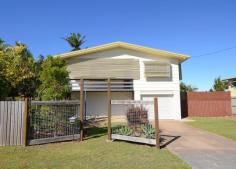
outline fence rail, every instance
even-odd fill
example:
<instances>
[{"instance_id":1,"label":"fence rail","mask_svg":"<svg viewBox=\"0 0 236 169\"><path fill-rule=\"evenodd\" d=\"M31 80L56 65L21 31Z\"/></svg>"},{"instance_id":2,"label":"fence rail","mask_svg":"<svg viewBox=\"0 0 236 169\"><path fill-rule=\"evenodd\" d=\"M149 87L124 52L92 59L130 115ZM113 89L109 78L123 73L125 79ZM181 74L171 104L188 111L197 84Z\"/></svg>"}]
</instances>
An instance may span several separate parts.
<instances>
[{"instance_id":1,"label":"fence rail","mask_svg":"<svg viewBox=\"0 0 236 169\"><path fill-rule=\"evenodd\" d=\"M23 143L23 136L24 116L24 101L0 101L0 146L11 146L22 145Z\"/></svg>"},{"instance_id":2,"label":"fence rail","mask_svg":"<svg viewBox=\"0 0 236 169\"><path fill-rule=\"evenodd\" d=\"M63 104L72 105L79 105L80 104L79 100L64 100L66 101L62 100L64 101L31 101L31 105L59 105Z\"/></svg>"},{"instance_id":3,"label":"fence rail","mask_svg":"<svg viewBox=\"0 0 236 169\"><path fill-rule=\"evenodd\" d=\"M153 104L154 102L153 101L149 101L137 100L111 100L111 104L116 104L125 105L140 104Z\"/></svg>"}]
</instances>

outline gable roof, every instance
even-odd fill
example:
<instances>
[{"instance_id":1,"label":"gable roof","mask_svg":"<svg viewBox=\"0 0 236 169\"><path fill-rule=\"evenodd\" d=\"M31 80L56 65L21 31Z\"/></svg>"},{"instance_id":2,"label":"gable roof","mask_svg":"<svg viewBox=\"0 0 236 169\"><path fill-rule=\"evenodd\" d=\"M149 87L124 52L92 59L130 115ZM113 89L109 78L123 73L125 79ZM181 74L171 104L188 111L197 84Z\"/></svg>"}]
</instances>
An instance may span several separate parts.
<instances>
[{"instance_id":1,"label":"gable roof","mask_svg":"<svg viewBox=\"0 0 236 169\"><path fill-rule=\"evenodd\" d=\"M163 50L156 49L133 44L128 43L124 42L118 42L120 41L116 42L115 42L97 46L75 51L65 53L56 55L55 56L63 57L61 58L66 59L73 57L82 56L88 54L99 52L111 49L118 48L118 47L121 48L131 50L148 54L155 56L178 59L181 63L189 58L189 56L183 54L173 53L175 52L170 52Z\"/></svg>"}]
</instances>

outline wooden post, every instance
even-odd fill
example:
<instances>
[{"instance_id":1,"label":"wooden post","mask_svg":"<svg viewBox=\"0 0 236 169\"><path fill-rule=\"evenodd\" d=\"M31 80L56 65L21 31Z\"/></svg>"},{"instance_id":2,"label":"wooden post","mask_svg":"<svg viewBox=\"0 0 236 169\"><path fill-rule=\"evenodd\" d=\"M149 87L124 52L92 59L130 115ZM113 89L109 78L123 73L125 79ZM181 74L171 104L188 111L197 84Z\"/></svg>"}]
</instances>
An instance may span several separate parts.
<instances>
[{"instance_id":1,"label":"wooden post","mask_svg":"<svg viewBox=\"0 0 236 169\"><path fill-rule=\"evenodd\" d=\"M83 135L84 137L83 131L83 127L84 113L84 80L82 79L80 79L80 141L83 141Z\"/></svg>"},{"instance_id":2,"label":"wooden post","mask_svg":"<svg viewBox=\"0 0 236 169\"><path fill-rule=\"evenodd\" d=\"M28 142L28 125L29 121L28 123L29 109L29 98L25 98L24 103L24 116L23 131L23 145L26 146L27 146Z\"/></svg>"},{"instance_id":3,"label":"wooden post","mask_svg":"<svg viewBox=\"0 0 236 169\"><path fill-rule=\"evenodd\" d=\"M111 140L111 81L109 77L107 80L107 88L108 86L107 91L107 96L108 110L108 140Z\"/></svg>"},{"instance_id":4,"label":"wooden post","mask_svg":"<svg viewBox=\"0 0 236 169\"><path fill-rule=\"evenodd\" d=\"M154 99L154 110L155 124L155 128L156 142L156 146L159 150L160 148L160 135L159 124L158 109L158 101L156 97Z\"/></svg>"}]
</instances>

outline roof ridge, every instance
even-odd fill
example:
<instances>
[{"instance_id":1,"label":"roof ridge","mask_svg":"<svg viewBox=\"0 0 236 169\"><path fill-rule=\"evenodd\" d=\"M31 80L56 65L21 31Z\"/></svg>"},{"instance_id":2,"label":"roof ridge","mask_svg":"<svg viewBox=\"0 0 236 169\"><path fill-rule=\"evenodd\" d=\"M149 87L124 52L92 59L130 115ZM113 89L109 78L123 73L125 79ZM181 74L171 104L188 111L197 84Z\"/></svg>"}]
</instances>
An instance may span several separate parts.
<instances>
[{"instance_id":1,"label":"roof ridge","mask_svg":"<svg viewBox=\"0 0 236 169\"><path fill-rule=\"evenodd\" d=\"M97 52L114 48L118 47L122 47L131 50L135 50L140 52L147 53L153 55L161 56L166 57L171 57L181 60L179 61L183 61L189 58L189 56L187 55L171 52L154 48L143 46L125 42L120 41L117 41L113 42L96 46L87 48L75 51L73 51L56 55L53 56L59 56L65 59L77 56L85 55L86 54L93 53Z\"/></svg>"}]
</instances>

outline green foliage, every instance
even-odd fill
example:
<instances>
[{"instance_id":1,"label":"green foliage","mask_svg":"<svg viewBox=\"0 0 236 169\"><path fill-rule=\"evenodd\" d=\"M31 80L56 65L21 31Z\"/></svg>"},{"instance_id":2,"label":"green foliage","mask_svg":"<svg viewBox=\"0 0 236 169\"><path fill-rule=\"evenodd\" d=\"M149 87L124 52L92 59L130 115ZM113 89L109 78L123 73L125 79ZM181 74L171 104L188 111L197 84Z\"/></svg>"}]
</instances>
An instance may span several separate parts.
<instances>
[{"instance_id":1,"label":"green foliage","mask_svg":"<svg viewBox=\"0 0 236 169\"><path fill-rule=\"evenodd\" d=\"M71 33L70 36L65 37L64 40L68 42L71 47L73 48L72 51L80 50L81 49L81 45L85 42L85 36L80 35L82 34L76 33Z\"/></svg>"},{"instance_id":2,"label":"green foliage","mask_svg":"<svg viewBox=\"0 0 236 169\"><path fill-rule=\"evenodd\" d=\"M7 47L7 43L6 45L4 40L0 38L0 52L6 50Z\"/></svg>"},{"instance_id":3,"label":"green foliage","mask_svg":"<svg viewBox=\"0 0 236 169\"><path fill-rule=\"evenodd\" d=\"M132 135L133 132L132 129L131 129L127 126L119 126L121 127L116 127L118 128L114 129L113 133L116 134L129 136Z\"/></svg>"},{"instance_id":4,"label":"green foliage","mask_svg":"<svg viewBox=\"0 0 236 169\"><path fill-rule=\"evenodd\" d=\"M0 99L2 99L8 96L8 95L10 91L10 89L8 81L7 81L4 73L5 63L5 59L4 61L3 57L5 53L6 46L4 41L0 38Z\"/></svg>"},{"instance_id":5,"label":"green foliage","mask_svg":"<svg viewBox=\"0 0 236 169\"><path fill-rule=\"evenodd\" d=\"M9 85L4 87L8 90L8 96L16 96L14 95L23 96L31 96L34 94L35 88L34 81L35 83L35 64L34 59L32 55L25 44L18 42L16 42L15 46L6 45L4 44L0 44L1 51L0 55L1 73L1 80L4 80L5 84ZM0 42L3 43L3 41Z\"/></svg>"},{"instance_id":6,"label":"green foliage","mask_svg":"<svg viewBox=\"0 0 236 169\"><path fill-rule=\"evenodd\" d=\"M3 76L1 69L2 71L1 66L0 64L0 100L5 99L3 98L7 97L10 92L10 85L7 80L6 81L4 74Z\"/></svg>"},{"instance_id":7,"label":"green foliage","mask_svg":"<svg viewBox=\"0 0 236 169\"><path fill-rule=\"evenodd\" d=\"M30 131L31 133L30 135L33 139L36 133L38 138L39 137L58 136L69 134L73 134L73 127L75 132L78 132L79 128L79 120L78 118L76 119L74 124L70 124L69 118L75 115L77 113L74 111L70 111L66 112L67 114L65 115L65 109L64 105L49 106L45 105L46 106L32 106L32 113L30 117L31 119L31 125L32 127Z\"/></svg>"},{"instance_id":8,"label":"green foliage","mask_svg":"<svg viewBox=\"0 0 236 169\"><path fill-rule=\"evenodd\" d=\"M27 97L31 97L35 98L37 95L39 100L41 95L45 99L61 99L65 97L69 90L69 82L68 73L66 70L66 66L65 62L57 58L52 58L50 55L49 58L45 60L43 56L40 56L38 60L35 60L31 53L25 44L20 42L16 42L13 46L5 44L5 42L0 38L0 99L4 99L6 97L16 97L20 96Z\"/></svg>"},{"instance_id":9,"label":"green foliage","mask_svg":"<svg viewBox=\"0 0 236 169\"><path fill-rule=\"evenodd\" d=\"M184 84L186 83L181 82L180 85L180 91L183 92L189 92L196 91L199 89L197 87L190 85Z\"/></svg>"},{"instance_id":10,"label":"green foliage","mask_svg":"<svg viewBox=\"0 0 236 169\"><path fill-rule=\"evenodd\" d=\"M69 74L67 70L66 62L58 57L54 57L50 56L42 63L42 71L40 71L39 80L40 78L41 83L39 91L39 96L41 96L42 100L48 100L65 99L68 94L70 91L69 78Z\"/></svg>"},{"instance_id":11,"label":"green foliage","mask_svg":"<svg viewBox=\"0 0 236 169\"><path fill-rule=\"evenodd\" d=\"M155 138L155 128L152 128L154 127L150 124L146 124L141 127L143 133L146 139L147 138L151 139Z\"/></svg>"},{"instance_id":12,"label":"green foliage","mask_svg":"<svg viewBox=\"0 0 236 169\"><path fill-rule=\"evenodd\" d=\"M214 91L225 91L226 88L227 90L227 83L222 81L220 77L216 78L215 78L213 86Z\"/></svg>"}]
</instances>

